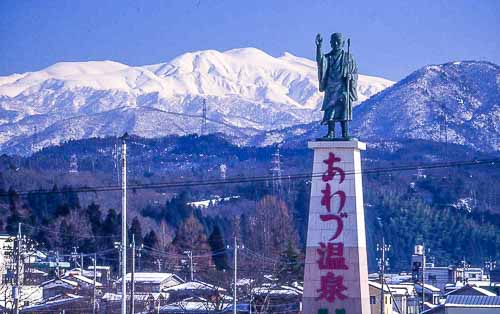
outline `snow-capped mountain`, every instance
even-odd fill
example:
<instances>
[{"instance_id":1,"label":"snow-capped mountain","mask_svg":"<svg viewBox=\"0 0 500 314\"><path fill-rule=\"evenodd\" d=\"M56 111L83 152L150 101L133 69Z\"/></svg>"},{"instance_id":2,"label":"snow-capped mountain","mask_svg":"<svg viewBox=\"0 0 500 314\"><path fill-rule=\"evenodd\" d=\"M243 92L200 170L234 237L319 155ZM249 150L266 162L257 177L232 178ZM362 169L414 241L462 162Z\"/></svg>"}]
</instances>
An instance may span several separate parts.
<instances>
[{"instance_id":1,"label":"snow-capped mountain","mask_svg":"<svg viewBox=\"0 0 500 314\"><path fill-rule=\"evenodd\" d=\"M171 134L199 133L204 99L206 99L207 132L221 132L236 138L242 138L265 130L278 129L316 120L321 116L319 108L322 97L317 88L316 66L313 61L285 53L282 57L275 58L255 48L243 48L222 52L211 50L183 54L167 63L136 67L110 61L76 62L58 63L40 71L0 77L0 152L29 153L32 145L37 149L72 139L122 134L126 132L146 137L156 137ZM360 102L392 85L391 81L380 78L361 75L358 83Z\"/></svg>"},{"instance_id":2,"label":"snow-capped mountain","mask_svg":"<svg viewBox=\"0 0 500 314\"><path fill-rule=\"evenodd\" d=\"M500 151L500 66L487 62L465 61L427 66L414 72L404 79L364 102L353 110L352 134L361 139L370 142L390 141L401 139L421 139L465 145L481 151L496 152ZM274 142L308 140L324 135L325 129L314 123L297 126L278 131L261 133L253 139L252 144L261 145L268 145Z\"/></svg>"}]
</instances>

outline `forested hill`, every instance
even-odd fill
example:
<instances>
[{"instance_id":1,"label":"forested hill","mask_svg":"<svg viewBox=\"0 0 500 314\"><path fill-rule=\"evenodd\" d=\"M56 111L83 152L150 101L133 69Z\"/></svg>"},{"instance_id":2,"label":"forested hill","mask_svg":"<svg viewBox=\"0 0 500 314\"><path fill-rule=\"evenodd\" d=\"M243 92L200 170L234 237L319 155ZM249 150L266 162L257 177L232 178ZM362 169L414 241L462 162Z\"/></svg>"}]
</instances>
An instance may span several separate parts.
<instances>
[{"instance_id":1,"label":"forested hill","mask_svg":"<svg viewBox=\"0 0 500 314\"><path fill-rule=\"evenodd\" d=\"M310 171L312 152L305 148L280 148L282 176L281 186L272 185L270 169L277 150L273 147L261 148L237 147L219 135L193 136L148 139L133 137L128 141L129 213L129 226L139 241L163 251L181 252L187 248L197 251L217 250L235 235L252 250L271 257L278 257L291 246L302 252L305 239L309 192L307 175ZM472 264L480 265L486 257L498 257L500 253L500 202L496 187L500 179L500 169L497 163L428 168L430 164L494 158L494 156L476 152L464 146L423 141L394 142L372 144L363 155L365 206L370 268L375 269L375 246L383 234L393 248L390 254L393 271L407 269L414 244L425 242L437 264L457 262L465 255ZM108 240L119 234L119 161L120 141L114 138L71 141L60 146L48 147L27 158L4 155L0 157L0 205L1 229L13 233L18 222L23 222L27 232L48 249L68 251L76 245L87 251L110 248L113 242ZM204 201L210 206L195 208L189 204ZM216 264L223 269L225 261L219 259ZM404 165L411 165L404 171L395 169ZM292 180L294 174L304 174Z\"/></svg>"}]
</instances>

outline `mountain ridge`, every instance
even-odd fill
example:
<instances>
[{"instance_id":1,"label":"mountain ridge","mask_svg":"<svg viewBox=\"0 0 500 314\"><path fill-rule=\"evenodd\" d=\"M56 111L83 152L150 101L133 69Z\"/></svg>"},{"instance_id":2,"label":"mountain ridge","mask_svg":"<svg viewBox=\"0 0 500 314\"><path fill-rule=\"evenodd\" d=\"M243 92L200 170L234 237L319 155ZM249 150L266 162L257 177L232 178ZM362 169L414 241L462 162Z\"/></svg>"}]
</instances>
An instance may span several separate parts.
<instances>
[{"instance_id":1,"label":"mountain ridge","mask_svg":"<svg viewBox=\"0 0 500 314\"><path fill-rule=\"evenodd\" d=\"M0 77L0 151L27 154L48 144L52 145L89 135L111 136L123 131L149 137L199 132L203 111L203 100L207 105L208 132L225 132L239 140L265 130L281 128L312 121L320 116L321 95L317 89L315 61L294 56L288 52L277 58L255 48L239 48L222 52L211 50L192 52L184 54L164 63L134 67L114 61L61 62L39 71ZM359 86L360 100L366 99L394 83L388 80L361 75ZM161 113L149 123L132 123L125 113L117 109L127 107L134 120L142 121L144 112L155 110ZM94 129L88 117L102 117L107 112L110 116L101 120L111 121L115 130L104 127L102 121L96 120ZM69 127L56 129L69 120ZM183 118L175 121L172 115ZM52 131L43 133L50 126Z\"/></svg>"},{"instance_id":2,"label":"mountain ridge","mask_svg":"<svg viewBox=\"0 0 500 314\"><path fill-rule=\"evenodd\" d=\"M403 139L418 139L465 145L481 151L499 152L500 148L498 140L500 133L500 66L490 62L476 61L455 61L437 65L428 65L415 71L400 81L368 99L353 109L352 134L362 140L372 142L389 141ZM301 143L324 135L325 130L316 122L260 133L250 139L249 144L259 146L282 142Z\"/></svg>"}]
</instances>

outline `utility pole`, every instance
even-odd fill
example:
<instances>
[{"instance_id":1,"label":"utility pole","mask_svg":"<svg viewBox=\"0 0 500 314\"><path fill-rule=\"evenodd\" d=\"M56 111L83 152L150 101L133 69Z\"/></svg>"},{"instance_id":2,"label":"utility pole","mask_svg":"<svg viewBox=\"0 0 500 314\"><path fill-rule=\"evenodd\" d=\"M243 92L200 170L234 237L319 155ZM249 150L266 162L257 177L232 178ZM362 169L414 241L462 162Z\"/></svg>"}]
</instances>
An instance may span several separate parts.
<instances>
[{"instance_id":1,"label":"utility pole","mask_svg":"<svg viewBox=\"0 0 500 314\"><path fill-rule=\"evenodd\" d=\"M14 307L15 314L19 314L19 309L20 287L20 274L21 242L21 223L18 223L18 234L16 238L16 271L15 286L13 289L13 294L15 305L14 303L15 309Z\"/></svg>"},{"instance_id":2,"label":"utility pole","mask_svg":"<svg viewBox=\"0 0 500 314\"><path fill-rule=\"evenodd\" d=\"M161 261L158 257L154 263L158 265L158 271L160 274L161 270Z\"/></svg>"},{"instance_id":3,"label":"utility pole","mask_svg":"<svg viewBox=\"0 0 500 314\"><path fill-rule=\"evenodd\" d=\"M80 252L80 274L83 276L84 267L83 262L83 254L84 253Z\"/></svg>"},{"instance_id":4,"label":"utility pole","mask_svg":"<svg viewBox=\"0 0 500 314\"><path fill-rule=\"evenodd\" d=\"M135 257L136 253L135 238L135 234L132 234L132 242L131 246L132 250L132 256L131 275L131 292L130 309L130 313L133 314L135 313L134 304L135 282Z\"/></svg>"},{"instance_id":5,"label":"utility pole","mask_svg":"<svg viewBox=\"0 0 500 314\"><path fill-rule=\"evenodd\" d=\"M467 282L466 273L467 272L470 265L467 262L464 255L462 262L461 262L463 269L462 282L464 286Z\"/></svg>"},{"instance_id":6,"label":"utility pole","mask_svg":"<svg viewBox=\"0 0 500 314\"><path fill-rule=\"evenodd\" d=\"M380 314L384 314L385 302L384 280L385 272L385 268L388 264L388 258L387 260L384 254L390 250L390 245L386 245L385 242L385 237L382 237L382 245L377 244L377 251L380 252L381 256L378 260L379 272L379 278L381 285L381 301Z\"/></svg>"},{"instance_id":7,"label":"utility pole","mask_svg":"<svg viewBox=\"0 0 500 314\"><path fill-rule=\"evenodd\" d=\"M59 253L60 252L56 251L56 277L59 278L60 271L59 266Z\"/></svg>"},{"instance_id":8,"label":"utility pole","mask_svg":"<svg viewBox=\"0 0 500 314\"><path fill-rule=\"evenodd\" d=\"M96 253L94 253L93 262L93 289L92 300L93 308L92 313L95 314L96 314L96 265L96 259L97 261Z\"/></svg>"},{"instance_id":9,"label":"utility pole","mask_svg":"<svg viewBox=\"0 0 500 314\"><path fill-rule=\"evenodd\" d=\"M140 273L142 269L141 267L141 264L142 250L144 246L144 244L141 244L138 249L137 258L138 256L138 269Z\"/></svg>"},{"instance_id":10,"label":"utility pole","mask_svg":"<svg viewBox=\"0 0 500 314\"><path fill-rule=\"evenodd\" d=\"M425 274L426 260L425 249L425 245L426 244L422 243L423 248L422 265L422 300L421 311L424 311L425 305L424 307L425 299Z\"/></svg>"},{"instance_id":11,"label":"utility pole","mask_svg":"<svg viewBox=\"0 0 500 314\"><path fill-rule=\"evenodd\" d=\"M234 241L234 286L233 305L233 313L236 314L237 314L237 260L238 250L237 239L235 236Z\"/></svg>"},{"instance_id":12,"label":"utility pole","mask_svg":"<svg viewBox=\"0 0 500 314\"><path fill-rule=\"evenodd\" d=\"M122 291L121 314L126 314L126 283L126 253L127 245L126 247L127 235L127 222L126 218L127 202L127 196L126 192L127 186L127 176L126 161L127 147L126 140L129 134L125 133L122 138L122 180L121 184L122 190L122 223L121 227L122 231L121 244L122 281Z\"/></svg>"},{"instance_id":13,"label":"utility pole","mask_svg":"<svg viewBox=\"0 0 500 314\"><path fill-rule=\"evenodd\" d=\"M183 254L187 254L189 259L190 259L190 281L193 281L194 279L193 262L193 256L192 251L188 250L183 252L185 253Z\"/></svg>"},{"instance_id":14,"label":"utility pole","mask_svg":"<svg viewBox=\"0 0 500 314\"><path fill-rule=\"evenodd\" d=\"M121 250L121 242L117 241L115 241L114 244L114 248L117 249L118 255L119 264L118 273L118 277L121 277L121 263L122 259Z\"/></svg>"}]
</instances>

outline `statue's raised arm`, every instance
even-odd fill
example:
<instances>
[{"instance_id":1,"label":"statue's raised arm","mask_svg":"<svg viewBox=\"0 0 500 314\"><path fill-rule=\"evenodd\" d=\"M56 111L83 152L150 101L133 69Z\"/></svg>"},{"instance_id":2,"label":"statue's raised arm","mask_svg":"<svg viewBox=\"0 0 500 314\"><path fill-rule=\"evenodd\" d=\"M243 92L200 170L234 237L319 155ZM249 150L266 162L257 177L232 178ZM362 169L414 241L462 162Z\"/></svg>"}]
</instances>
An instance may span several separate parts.
<instances>
[{"instance_id":1,"label":"statue's raised arm","mask_svg":"<svg viewBox=\"0 0 500 314\"><path fill-rule=\"evenodd\" d=\"M317 34L315 41L316 43L316 59L317 63L320 63L321 61L322 55L321 48L323 39L322 38L320 34Z\"/></svg>"}]
</instances>

